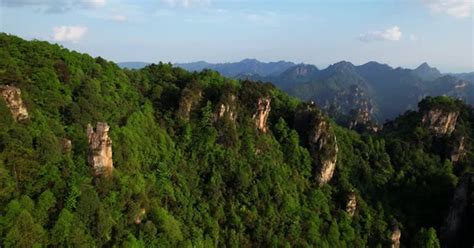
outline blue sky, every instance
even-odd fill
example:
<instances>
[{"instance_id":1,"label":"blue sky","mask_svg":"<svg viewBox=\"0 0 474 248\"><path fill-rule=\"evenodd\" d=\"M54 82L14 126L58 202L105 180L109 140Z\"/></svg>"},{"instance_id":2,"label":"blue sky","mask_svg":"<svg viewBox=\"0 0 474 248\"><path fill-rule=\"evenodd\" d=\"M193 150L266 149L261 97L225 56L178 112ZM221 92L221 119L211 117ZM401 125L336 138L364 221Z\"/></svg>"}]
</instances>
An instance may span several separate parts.
<instances>
[{"instance_id":1,"label":"blue sky","mask_svg":"<svg viewBox=\"0 0 474 248\"><path fill-rule=\"evenodd\" d=\"M315 64L321 68L344 59L358 65L373 60L395 66L413 68L425 61L445 72L455 72L474 71L474 37L473 0L263 0L135 0L0 0L0 31L14 34L27 39L38 39L58 43L68 48L116 61L177 62L187 62L201 60L212 62L232 62L247 58L255 58L264 61L284 60Z\"/></svg>"}]
</instances>

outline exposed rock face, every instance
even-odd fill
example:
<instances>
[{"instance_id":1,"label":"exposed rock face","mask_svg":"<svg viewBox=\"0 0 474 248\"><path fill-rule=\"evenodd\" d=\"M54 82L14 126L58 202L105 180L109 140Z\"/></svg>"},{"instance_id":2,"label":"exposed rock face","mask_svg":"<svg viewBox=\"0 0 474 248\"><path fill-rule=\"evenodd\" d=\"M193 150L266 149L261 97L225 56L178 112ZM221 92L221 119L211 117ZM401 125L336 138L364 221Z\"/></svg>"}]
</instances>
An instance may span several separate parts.
<instances>
[{"instance_id":1,"label":"exposed rock face","mask_svg":"<svg viewBox=\"0 0 474 248\"><path fill-rule=\"evenodd\" d=\"M458 162L463 158L466 153L465 146L465 138L464 136L460 138L459 138L456 145L455 146L452 150L451 153L451 160L453 163L457 163Z\"/></svg>"},{"instance_id":2,"label":"exposed rock face","mask_svg":"<svg viewBox=\"0 0 474 248\"><path fill-rule=\"evenodd\" d=\"M352 109L352 114L349 127L352 129L360 125L367 125L371 123L373 119L373 105L370 99L366 97L365 93L361 88L354 84L350 89L347 98L347 103Z\"/></svg>"},{"instance_id":3,"label":"exposed rock face","mask_svg":"<svg viewBox=\"0 0 474 248\"><path fill-rule=\"evenodd\" d=\"M237 119L236 102L236 96L232 94L228 97L229 98L224 100L218 105L218 109L214 117L214 121L223 120L221 119L227 118L232 121L234 121Z\"/></svg>"},{"instance_id":4,"label":"exposed rock face","mask_svg":"<svg viewBox=\"0 0 474 248\"><path fill-rule=\"evenodd\" d=\"M61 146L63 153L67 153L66 154L71 152L72 146L72 141L66 138L62 138L60 142L61 144Z\"/></svg>"},{"instance_id":5,"label":"exposed rock face","mask_svg":"<svg viewBox=\"0 0 474 248\"><path fill-rule=\"evenodd\" d=\"M336 137L332 129L328 120L316 109L314 105L311 104L306 106L301 110L296 113L295 120L295 125L301 136L306 138L306 143L313 158L313 165L315 169L315 176L318 183L321 186L329 182L333 175L336 167L338 148Z\"/></svg>"},{"instance_id":6,"label":"exposed rock face","mask_svg":"<svg viewBox=\"0 0 474 248\"><path fill-rule=\"evenodd\" d=\"M373 114L374 112L374 102L368 97L367 97L365 92L359 85L351 85L348 89L340 90L333 96L324 102L320 102L325 113L342 125L346 126L351 129L354 129L358 131L377 131L378 127Z\"/></svg>"},{"instance_id":7,"label":"exposed rock face","mask_svg":"<svg viewBox=\"0 0 474 248\"><path fill-rule=\"evenodd\" d=\"M141 224L142 221L144 216L145 216L146 212L147 211L143 208L141 208L139 213L136 216L134 221L137 225Z\"/></svg>"},{"instance_id":8,"label":"exposed rock face","mask_svg":"<svg viewBox=\"0 0 474 248\"><path fill-rule=\"evenodd\" d=\"M449 135L454 131L456 126L457 120L459 116L459 112L451 112L445 111L441 109L435 108L437 109L432 109L428 111L423 114L422 123L428 127L434 134L438 136Z\"/></svg>"},{"instance_id":9,"label":"exposed rock face","mask_svg":"<svg viewBox=\"0 0 474 248\"><path fill-rule=\"evenodd\" d=\"M191 84L185 88L182 92L181 97L179 104L178 115L185 120L189 120L191 111L194 107L198 104L202 97L202 91L199 87L199 86L192 84Z\"/></svg>"},{"instance_id":10,"label":"exposed rock face","mask_svg":"<svg viewBox=\"0 0 474 248\"><path fill-rule=\"evenodd\" d=\"M258 104L256 113L252 116L255 122L256 128L264 133L266 133L268 129L267 126L267 122L271 108L271 99L268 97L258 98Z\"/></svg>"},{"instance_id":11,"label":"exposed rock face","mask_svg":"<svg viewBox=\"0 0 474 248\"><path fill-rule=\"evenodd\" d=\"M394 248L399 248L400 246L401 232L398 226L399 225L394 225L392 229L391 240L391 247Z\"/></svg>"},{"instance_id":12,"label":"exposed rock face","mask_svg":"<svg viewBox=\"0 0 474 248\"><path fill-rule=\"evenodd\" d=\"M331 135L329 131L330 127L328 121L320 121L316 126L312 134L310 134L310 149L312 154L316 155L317 160L319 167L317 175L317 180L321 186L330 181L333 175L336 166L338 149L337 141L335 135Z\"/></svg>"},{"instance_id":13,"label":"exposed rock face","mask_svg":"<svg viewBox=\"0 0 474 248\"><path fill-rule=\"evenodd\" d=\"M28 118L28 113L26 108L21 98L21 90L18 88L11 86L6 85L2 85L1 87L0 85L0 92L7 105L11 112L13 117L16 121L19 121L24 120Z\"/></svg>"},{"instance_id":14,"label":"exposed rock face","mask_svg":"<svg viewBox=\"0 0 474 248\"><path fill-rule=\"evenodd\" d=\"M441 232L441 238L445 247L471 247L474 243L474 236L472 236L472 230L474 230L474 174L468 173L463 176L456 188L445 225Z\"/></svg>"},{"instance_id":15,"label":"exposed rock face","mask_svg":"<svg viewBox=\"0 0 474 248\"><path fill-rule=\"evenodd\" d=\"M89 124L87 128L87 132L89 145L89 155L88 159L89 163L93 168L96 176L104 175L107 176L111 175L113 169L112 150L112 141L108 135L109 127L107 123L103 122L98 122L94 131L93 127Z\"/></svg>"},{"instance_id":16,"label":"exposed rock face","mask_svg":"<svg viewBox=\"0 0 474 248\"><path fill-rule=\"evenodd\" d=\"M352 192L348 195L347 199L346 210L351 217L354 215L357 208L357 203L356 194L353 192Z\"/></svg>"}]
</instances>

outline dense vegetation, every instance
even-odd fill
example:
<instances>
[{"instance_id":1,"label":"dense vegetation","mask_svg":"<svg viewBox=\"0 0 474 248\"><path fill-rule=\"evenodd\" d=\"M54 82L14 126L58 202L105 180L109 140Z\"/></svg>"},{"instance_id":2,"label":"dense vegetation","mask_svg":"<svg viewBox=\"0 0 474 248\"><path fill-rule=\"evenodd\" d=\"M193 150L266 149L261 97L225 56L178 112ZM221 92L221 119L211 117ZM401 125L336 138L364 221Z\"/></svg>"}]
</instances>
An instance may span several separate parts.
<instances>
[{"instance_id":1,"label":"dense vegetation","mask_svg":"<svg viewBox=\"0 0 474 248\"><path fill-rule=\"evenodd\" d=\"M25 41L17 37L0 34L0 83L19 87L30 115L29 120L15 121L4 101L0 99L0 247L61 246L87 247L102 246L146 247L161 246L198 247L262 247L273 246L364 247L388 247L394 225L402 230L402 245L417 247L439 247L439 237L458 178L473 167L474 160L472 152L454 166L448 156L453 143L459 136L467 137L467 150L471 151L473 116L471 109L461 103L445 98L431 98L422 106L430 106L439 100L461 113L455 132L447 137L436 137L420 122L422 112L409 112L392 122L380 134L359 134L331 123L339 146L336 172L330 183L320 187L314 179L313 159L301 133L296 132L294 115L302 103L268 84L227 79L210 70L192 73L168 64L152 64L140 70L123 70L113 63L100 58L95 58L40 41ZM95 177L87 161L88 149L86 126L103 120L109 124L113 146L114 171L111 177ZM260 97L271 97L271 109L267 134L257 130L252 119ZM237 117L217 120L215 116L221 103L230 104ZM357 195L357 211L352 217L346 212L347 195L352 192ZM72 140L72 151L64 151L60 145L63 138Z\"/></svg>"}]
</instances>

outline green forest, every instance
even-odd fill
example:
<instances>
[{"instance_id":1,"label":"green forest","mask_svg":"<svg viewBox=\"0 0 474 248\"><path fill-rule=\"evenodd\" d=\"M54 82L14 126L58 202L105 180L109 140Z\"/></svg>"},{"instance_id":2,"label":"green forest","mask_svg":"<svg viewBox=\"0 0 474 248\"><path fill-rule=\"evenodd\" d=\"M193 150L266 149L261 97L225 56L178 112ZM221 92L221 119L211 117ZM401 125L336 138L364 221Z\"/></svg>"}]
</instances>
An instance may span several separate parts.
<instances>
[{"instance_id":1,"label":"green forest","mask_svg":"<svg viewBox=\"0 0 474 248\"><path fill-rule=\"evenodd\" d=\"M454 238L445 231L456 188L474 170L474 111L470 106L449 97L427 97L420 102L418 110L410 111L385 124L381 131L359 133L338 125L327 117L314 105L289 96L269 83L229 79L212 70L192 73L165 63L153 64L139 70L120 69L116 64L99 57L95 58L42 41L28 41L0 32L0 91L13 88L21 90L13 99L21 102L29 115L15 115L12 100L0 96L0 247L399 247L430 247L469 247L473 244L472 221L465 234ZM90 147L92 135L100 133L98 123L106 123L110 129L97 141L111 144L113 168L108 174L93 169L91 156L99 153Z\"/></svg>"}]
</instances>

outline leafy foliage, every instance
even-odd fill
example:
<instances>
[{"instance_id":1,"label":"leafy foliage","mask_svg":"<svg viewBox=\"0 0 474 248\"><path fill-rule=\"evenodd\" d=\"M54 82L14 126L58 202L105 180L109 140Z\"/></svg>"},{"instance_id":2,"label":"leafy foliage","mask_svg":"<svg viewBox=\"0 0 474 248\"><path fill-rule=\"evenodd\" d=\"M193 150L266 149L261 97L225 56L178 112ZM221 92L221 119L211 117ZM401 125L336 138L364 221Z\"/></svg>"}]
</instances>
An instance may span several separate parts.
<instances>
[{"instance_id":1,"label":"leafy foliage","mask_svg":"<svg viewBox=\"0 0 474 248\"><path fill-rule=\"evenodd\" d=\"M228 80L212 70L190 73L167 64L152 64L140 70L124 70L101 58L95 58L40 41L26 41L0 33L0 81L22 89L22 96L31 118L23 122L14 122L4 101L0 101L0 246L12 247L51 246L131 246L135 247L184 246L208 247L295 246L348 247L387 246L389 242L390 223L399 222L403 233L402 243L438 247L437 233L441 228L458 175L473 168L472 159L464 159L459 166L462 170L453 172L452 164L440 150L447 150L450 143L435 140L423 126L410 125L420 116L409 113L397 120L395 125L378 135L358 134L331 123L339 148L336 173L330 184L319 187L312 172L312 157L302 134L297 131L294 116L301 103L268 84L246 81ZM114 174L109 178L95 178L87 161L88 152L86 124L105 120L110 126L113 144ZM272 104L268 134L256 131L252 117L259 97L270 97ZM463 107L457 135L469 137L467 147L471 147L472 112ZM355 192L358 201L356 214L351 218L345 210L347 194ZM219 121L216 113L221 104L230 104L237 117L234 121L226 115ZM60 145L63 138L73 141L69 152Z\"/></svg>"}]
</instances>

